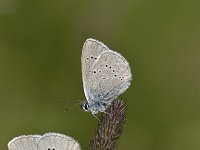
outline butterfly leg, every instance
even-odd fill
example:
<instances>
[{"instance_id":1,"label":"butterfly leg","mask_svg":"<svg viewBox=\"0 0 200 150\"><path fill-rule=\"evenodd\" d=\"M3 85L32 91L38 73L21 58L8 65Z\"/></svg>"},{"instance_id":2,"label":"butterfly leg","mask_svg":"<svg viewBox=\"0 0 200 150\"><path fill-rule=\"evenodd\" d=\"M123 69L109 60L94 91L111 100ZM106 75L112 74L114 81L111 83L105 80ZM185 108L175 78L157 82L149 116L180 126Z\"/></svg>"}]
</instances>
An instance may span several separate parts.
<instances>
[{"instance_id":1,"label":"butterfly leg","mask_svg":"<svg viewBox=\"0 0 200 150\"><path fill-rule=\"evenodd\" d=\"M95 114L92 114L99 122L100 120Z\"/></svg>"}]
</instances>

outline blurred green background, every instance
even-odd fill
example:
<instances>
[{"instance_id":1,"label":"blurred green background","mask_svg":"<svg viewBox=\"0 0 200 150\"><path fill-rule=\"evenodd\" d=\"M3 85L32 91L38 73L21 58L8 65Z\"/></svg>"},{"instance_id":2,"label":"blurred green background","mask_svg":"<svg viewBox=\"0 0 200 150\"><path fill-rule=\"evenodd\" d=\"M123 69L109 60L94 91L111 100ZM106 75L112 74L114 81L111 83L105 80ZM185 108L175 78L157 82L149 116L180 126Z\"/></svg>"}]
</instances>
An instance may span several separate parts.
<instances>
[{"instance_id":1,"label":"blurred green background","mask_svg":"<svg viewBox=\"0 0 200 150\"><path fill-rule=\"evenodd\" d=\"M55 1L43 0L0 0L0 120L0 149L7 149L7 143L14 137L23 134L41 134L52 131L70 135L79 141L83 149L87 149L89 141L93 134L97 121L90 113L85 113L75 104L68 101L73 100L85 100L82 86L81 67L81 52L84 41L91 36L105 43L108 47L121 53L130 63L134 77L132 84L125 94L128 105L127 123L119 144L119 149L134 150L200 150L200 72L199 68L200 62L200 1L196 0L140 0L103 0L99 1L93 0L59 0ZM64 108L74 107L69 112L65 112ZM63 100L66 102L57 102Z\"/></svg>"}]
</instances>

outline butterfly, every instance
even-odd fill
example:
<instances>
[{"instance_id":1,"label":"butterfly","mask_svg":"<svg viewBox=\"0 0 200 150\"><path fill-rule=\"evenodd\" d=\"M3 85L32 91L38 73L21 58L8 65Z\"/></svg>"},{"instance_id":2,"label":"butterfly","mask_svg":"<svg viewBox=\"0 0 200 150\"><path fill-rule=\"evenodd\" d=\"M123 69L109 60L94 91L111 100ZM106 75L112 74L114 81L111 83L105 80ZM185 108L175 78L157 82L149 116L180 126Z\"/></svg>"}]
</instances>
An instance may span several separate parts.
<instances>
[{"instance_id":1,"label":"butterfly","mask_svg":"<svg viewBox=\"0 0 200 150\"><path fill-rule=\"evenodd\" d=\"M81 61L82 65L82 75L83 85L86 101L81 106L84 111L89 111L94 115L100 112L105 112L106 110L117 97L127 90L131 83L132 77L131 70L128 61L119 53L109 49L107 46L95 39L90 38L85 41L82 51Z\"/></svg>"}]
</instances>

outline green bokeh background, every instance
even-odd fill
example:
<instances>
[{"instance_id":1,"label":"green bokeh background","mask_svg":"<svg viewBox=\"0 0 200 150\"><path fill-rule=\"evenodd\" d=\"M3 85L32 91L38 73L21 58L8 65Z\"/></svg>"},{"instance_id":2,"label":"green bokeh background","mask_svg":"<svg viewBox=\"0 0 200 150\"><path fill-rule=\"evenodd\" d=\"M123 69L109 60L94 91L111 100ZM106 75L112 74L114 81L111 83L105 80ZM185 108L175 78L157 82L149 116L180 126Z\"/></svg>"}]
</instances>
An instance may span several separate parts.
<instances>
[{"instance_id":1,"label":"green bokeh background","mask_svg":"<svg viewBox=\"0 0 200 150\"><path fill-rule=\"evenodd\" d=\"M132 84L125 94L128 105L127 121L124 132L120 140L119 149L130 150L200 150L200 144L200 21L200 1L196 0L101 0L59 0L55 1L43 0L0 0L0 135L0 149L7 149L7 143L14 137L23 134L41 134L52 131L70 135L79 141L83 149L86 149L98 121L89 113L84 112L74 103L68 101L73 100L85 100L82 86L81 67L81 52L83 43L87 38L92 37L102 41L111 48L119 52L129 61L134 77ZM64 108L74 107L68 112L64 112ZM62 99L67 102L57 102Z\"/></svg>"}]
</instances>

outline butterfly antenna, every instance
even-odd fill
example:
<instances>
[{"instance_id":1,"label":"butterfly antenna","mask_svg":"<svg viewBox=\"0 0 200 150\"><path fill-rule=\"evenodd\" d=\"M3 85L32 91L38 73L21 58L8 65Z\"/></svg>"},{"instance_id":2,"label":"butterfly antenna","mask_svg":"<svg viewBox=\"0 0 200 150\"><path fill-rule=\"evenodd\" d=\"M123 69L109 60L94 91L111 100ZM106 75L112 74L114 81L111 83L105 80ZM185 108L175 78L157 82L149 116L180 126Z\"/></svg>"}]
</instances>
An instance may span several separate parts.
<instances>
[{"instance_id":1,"label":"butterfly antenna","mask_svg":"<svg viewBox=\"0 0 200 150\"><path fill-rule=\"evenodd\" d=\"M57 102L62 102L69 103L73 103L73 105L65 109L65 112L68 112L73 108L78 105L82 104L83 101L79 100L70 100L58 99Z\"/></svg>"},{"instance_id":2,"label":"butterfly antenna","mask_svg":"<svg viewBox=\"0 0 200 150\"><path fill-rule=\"evenodd\" d=\"M57 102L64 102L69 103L69 102L73 103L78 102L76 103L81 103L83 101L81 100L68 100L62 99L58 99Z\"/></svg>"}]
</instances>

